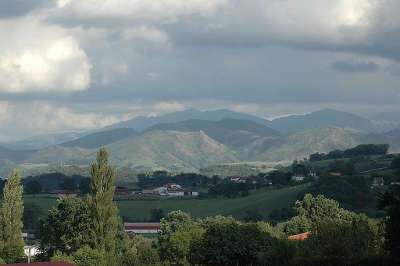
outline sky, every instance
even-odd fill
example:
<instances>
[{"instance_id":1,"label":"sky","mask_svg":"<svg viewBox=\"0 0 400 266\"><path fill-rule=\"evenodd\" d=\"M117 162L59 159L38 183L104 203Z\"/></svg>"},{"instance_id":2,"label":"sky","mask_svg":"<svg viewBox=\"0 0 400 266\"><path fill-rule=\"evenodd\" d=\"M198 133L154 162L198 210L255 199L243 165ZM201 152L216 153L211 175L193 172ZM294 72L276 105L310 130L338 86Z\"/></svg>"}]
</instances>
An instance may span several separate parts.
<instances>
[{"instance_id":1,"label":"sky","mask_svg":"<svg viewBox=\"0 0 400 266\"><path fill-rule=\"evenodd\" d=\"M193 108L204 110L226 109L253 114L266 118L305 113L325 108L333 108L352 112L366 116L385 111L400 111L400 0L150 0L1 0L0 8L0 140L12 140L49 132L81 131L99 128L140 115L153 115Z\"/></svg>"}]
</instances>

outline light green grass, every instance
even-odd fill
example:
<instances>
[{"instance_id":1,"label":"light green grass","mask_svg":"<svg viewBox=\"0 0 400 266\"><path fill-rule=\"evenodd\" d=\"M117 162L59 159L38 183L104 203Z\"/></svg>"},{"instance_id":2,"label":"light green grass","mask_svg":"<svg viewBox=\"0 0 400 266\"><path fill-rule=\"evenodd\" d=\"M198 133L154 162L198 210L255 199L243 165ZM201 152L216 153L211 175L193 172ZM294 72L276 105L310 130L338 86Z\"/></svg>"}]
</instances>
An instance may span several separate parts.
<instances>
[{"instance_id":1,"label":"light green grass","mask_svg":"<svg viewBox=\"0 0 400 266\"><path fill-rule=\"evenodd\" d=\"M119 210L119 214L126 221L142 221L150 218L151 210L158 208L163 210L165 214L174 210L180 210L191 213L192 217L203 217L219 215L231 215L238 219L243 218L248 210L256 210L266 216L274 209L289 207L296 199L297 195L301 190L305 189L307 185L299 185L301 186L292 187L276 190L264 189L256 191L246 197L231 199L227 199L223 198L219 199L183 200L176 199L145 201L136 200L116 201ZM56 198L53 198L43 195L34 196L28 195L23 197L25 202L33 202L41 206L45 217L49 210L57 204Z\"/></svg>"},{"instance_id":2,"label":"light green grass","mask_svg":"<svg viewBox=\"0 0 400 266\"><path fill-rule=\"evenodd\" d=\"M254 192L249 197L230 199L218 199L196 200L170 200L148 201L119 201L117 204L120 210L120 215L127 220L137 221L150 218L150 209L161 208L165 214L173 210L180 210L191 213L195 217L199 217L214 216L219 214L224 215L231 215L238 219L243 218L248 210L256 210L266 216L274 209L288 207L295 201L298 193L306 187L305 185L301 186L291 187L278 190L262 190Z\"/></svg>"}]
</instances>

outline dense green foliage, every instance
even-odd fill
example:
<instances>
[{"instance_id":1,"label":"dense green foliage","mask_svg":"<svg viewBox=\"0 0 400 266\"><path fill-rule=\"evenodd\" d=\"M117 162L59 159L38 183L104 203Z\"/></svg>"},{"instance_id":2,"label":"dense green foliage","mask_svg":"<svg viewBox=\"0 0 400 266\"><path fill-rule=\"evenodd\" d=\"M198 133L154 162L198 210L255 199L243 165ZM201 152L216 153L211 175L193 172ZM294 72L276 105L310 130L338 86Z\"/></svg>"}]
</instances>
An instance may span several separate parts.
<instances>
[{"instance_id":1,"label":"dense green foliage","mask_svg":"<svg viewBox=\"0 0 400 266\"><path fill-rule=\"evenodd\" d=\"M118 212L117 208L113 200L115 188L114 181L115 176L113 167L109 165L108 158L108 152L103 148L98 151L97 161L91 165L91 175L92 177L90 187L90 193L87 197L86 202L89 214L91 218L91 226L89 230L89 235L93 241L93 245L96 249L113 253L115 250L117 245L116 241L116 237L121 227L121 222L117 214Z\"/></svg>"},{"instance_id":2,"label":"dense green foliage","mask_svg":"<svg viewBox=\"0 0 400 266\"><path fill-rule=\"evenodd\" d=\"M396 156L393 160L391 164L391 167L396 169L400 169L400 156L398 156L400 155Z\"/></svg>"},{"instance_id":3,"label":"dense green foliage","mask_svg":"<svg viewBox=\"0 0 400 266\"><path fill-rule=\"evenodd\" d=\"M58 205L50 211L47 217L43 222L41 226L41 248L46 252L48 256L52 256L57 251L67 254L77 251L81 247L91 243L91 239L89 235L89 231L91 223L91 219L87 205L81 199L73 197L65 197L58 200Z\"/></svg>"},{"instance_id":4,"label":"dense green foliage","mask_svg":"<svg viewBox=\"0 0 400 266\"><path fill-rule=\"evenodd\" d=\"M315 196L321 194L328 198L333 199L337 201L343 206L348 209L357 210L364 209L371 206L375 203L375 196L373 191L371 191L370 186L367 180L362 176L357 175L351 176L339 176L323 175L303 192L297 198L302 198L307 192Z\"/></svg>"},{"instance_id":5,"label":"dense green foliage","mask_svg":"<svg viewBox=\"0 0 400 266\"><path fill-rule=\"evenodd\" d=\"M391 253L395 257L400 259L400 229L399 225L400 221L400 185L394 185L391 190L379 195L379 203L378 208L387 210L389 217L385 222L386 230L386 237L385 235L386 243L386 247Z\"/></svg>"},{"instance_id":6,"label":"dense green foliage","mask_svg":"<svg viewBox=\"0 0 400 266\"><path fill-rule=\"evenodd\" d=\"M8 263L18 262L23 256L23 249L24 243L22 237L22 230L23 226L22 219L24 209L22 197L23 188L20 184L20 176L18 172L14 171L9 175L3 191L3 197L2 206L0 210L0 247L1 257Z\"/></svg>"},{"instance_id":7,"label":"dense green foliage","mask_svg":"<svg viewBox=\"0 0 400 266\"><path fill-rule=\"evenodd\" d=\"M389 146L388 144L362 144L364 145L359 145L353 148L344 150L345 151L339 150L335 150L328 153L327 154L323 153L315 153L310 155L310 161L317 161L334 159L351 158L359 156L381 155L385 155L388 152Z\"/></svg>"},{"instance_id":8,"label":"dense green foliage","mask_svg":"<svg viewBox=\"0 0 400 266\"><path fill-rule=\"evenodd\" d=\"M42 191L42 187L40 183L36 180L34 180L29 182L24 185L24 192L28 194L38 194Z\"/></svg>"}]
</instances>

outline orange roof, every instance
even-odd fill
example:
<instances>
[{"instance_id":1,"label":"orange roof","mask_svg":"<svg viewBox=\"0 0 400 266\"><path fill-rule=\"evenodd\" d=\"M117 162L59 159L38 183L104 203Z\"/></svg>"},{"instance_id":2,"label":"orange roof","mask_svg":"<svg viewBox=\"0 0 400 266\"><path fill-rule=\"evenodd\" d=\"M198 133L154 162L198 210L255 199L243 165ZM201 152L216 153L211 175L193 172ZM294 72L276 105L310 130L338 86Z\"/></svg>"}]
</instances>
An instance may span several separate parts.
<instances>
[{"instance_id":1,"label":"orange roof","mask_svg":"<svg viewBox=\"0 0 400 266\"><path fill-rule=\"evenodd\" d=\"M289 236L288 239L295 240L304 240L308 238L308 236L312 233L310 232L305 232L305 233L294 235Z\"/></svg>"}]
</instances>

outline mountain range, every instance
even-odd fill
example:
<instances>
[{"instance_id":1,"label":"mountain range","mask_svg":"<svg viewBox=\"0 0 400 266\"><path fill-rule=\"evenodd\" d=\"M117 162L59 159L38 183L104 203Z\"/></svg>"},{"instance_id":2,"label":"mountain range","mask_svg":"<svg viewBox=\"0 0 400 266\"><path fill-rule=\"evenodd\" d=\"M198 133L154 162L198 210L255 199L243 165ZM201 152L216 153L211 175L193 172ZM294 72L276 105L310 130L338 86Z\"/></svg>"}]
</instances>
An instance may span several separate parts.
<instances>
[{"instance_id":1,"label":"mountain range","mask_svg":"<svg viewBox=\"0 0 400 266\"><path fill-rule=\"evenodd\" d=\"M394 131L389 134L378 133L373 123L366 119L352 114L327 109L301 116L291 116L270 121L252 116L224 110L204 112L193 110L178 112L155 118L137 118L108 127L98 132L74 135L72 139L53 145L35 150L19 151L0 146L0 166L20 168L27 164L31 170L36 165L52 167L62 165L87 165L94 161L99 147L106 147L110 155L111 162L118 167L127 167L137 169L166 169L178 171L195 171L206 166L213 165L255 161L274 162L289 161L306 157L312 153L319 152L328 152L335 149L344 149L367 143L381 144L385 143L390 144L390 152L400 152L400 136ZM233 118L228 116L238 116Z\"/></svg>"}]
</instances>

